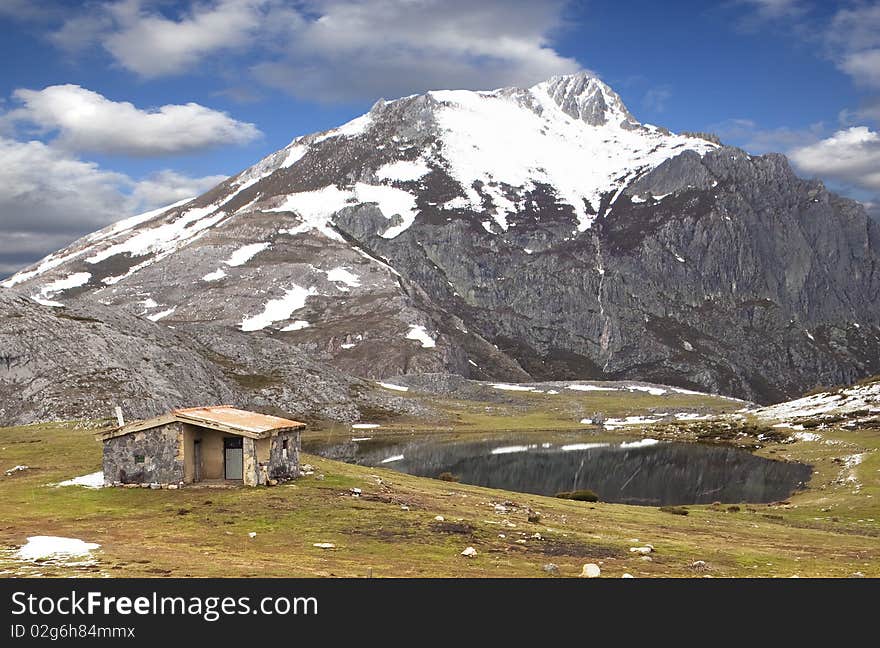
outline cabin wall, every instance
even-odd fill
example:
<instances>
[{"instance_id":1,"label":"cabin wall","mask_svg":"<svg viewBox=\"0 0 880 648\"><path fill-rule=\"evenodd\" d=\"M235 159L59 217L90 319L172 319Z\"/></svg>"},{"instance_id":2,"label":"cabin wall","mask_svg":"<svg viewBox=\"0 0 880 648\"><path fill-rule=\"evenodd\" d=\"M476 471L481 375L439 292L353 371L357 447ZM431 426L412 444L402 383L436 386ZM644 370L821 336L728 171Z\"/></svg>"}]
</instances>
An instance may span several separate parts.
<instances>
[{"instance_id":1,"label":"cabin wall","mask_svg":"<svg viewBox=\"0 0 880 648\"><path fill-rule=\"evenodd\" d=\"M299 464L299 455L301 447L301 431L293 431L280 433L270 439L270 450L268 464L268 473L270 479L290 479L298 476ZM286 440L287 449L283 448Z\"/></svg>"},{"instance_id":2,"label":"cabin wall","mask_svg":"<svg viewBox=\"0 0 880 648\"><path fill-rule=\"evenodd\" d=\"M182 424L175 422L106 440L103 445L103 472L108 483L159 484L177 484L184 481L184 451L183 440L184 435Z\"/></svg>"}]
</instances>

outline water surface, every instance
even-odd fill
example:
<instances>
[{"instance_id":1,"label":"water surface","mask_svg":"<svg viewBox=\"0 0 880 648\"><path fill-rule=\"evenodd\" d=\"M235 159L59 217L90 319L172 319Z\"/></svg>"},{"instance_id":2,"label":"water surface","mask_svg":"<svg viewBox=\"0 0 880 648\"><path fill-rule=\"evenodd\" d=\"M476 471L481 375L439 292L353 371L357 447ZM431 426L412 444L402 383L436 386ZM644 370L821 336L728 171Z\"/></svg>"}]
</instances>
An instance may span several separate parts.
<instances>
[{"instance_id":1,"label":"water surface","mask_svg":"<svg viewBox=\"0 0 880 648\"><path fill-rule=\"evenodd\" d=\"M590 489L597 493L602 501L646 505L755 502L764 503L785 499L809 480L812 468L800 463L776 461L756 456L745 450L728 446L646 440L631 442L598 442L569 437L537 441L522 436L478 440L425 435L404 437L389 436L355 441L330 437L303 439L305 452L367 466L380 466L423 477L436 477L442 473L452 473L463 483L513 491L547 495L578 489Z\"/></svg>"}]
</instances>

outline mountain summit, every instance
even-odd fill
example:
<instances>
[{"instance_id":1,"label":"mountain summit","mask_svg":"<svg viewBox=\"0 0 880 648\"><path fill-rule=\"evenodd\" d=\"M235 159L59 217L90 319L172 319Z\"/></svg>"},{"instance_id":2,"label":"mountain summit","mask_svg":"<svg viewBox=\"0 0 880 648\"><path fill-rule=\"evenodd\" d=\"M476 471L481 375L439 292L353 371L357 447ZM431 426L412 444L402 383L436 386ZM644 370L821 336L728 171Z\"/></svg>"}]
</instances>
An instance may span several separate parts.
<instances>
[{"instance_id":1,"label":"mountain summit","mask_svg":"<svg viewBox=\"0 0 880 648\"><path fill-rule=\"evenodd\" d=\"M880 230L859 204L828 192L820 182L798 179L782 155L755 156L708 140L637 122L611 87L583 73L552 78L529 88L505 88L487 92L438 91L375 104L368 113L337 128L302 137L198 198L122 221L88 236L5 282L48 308L97 301L186 331L229 363L246 362L262 348L290 349L358 376L380 379L405 373L452 372L479 379L642 379L769 402L797 394L818 384L847 383L880 368Z\"/></svg>"}]
</instances>

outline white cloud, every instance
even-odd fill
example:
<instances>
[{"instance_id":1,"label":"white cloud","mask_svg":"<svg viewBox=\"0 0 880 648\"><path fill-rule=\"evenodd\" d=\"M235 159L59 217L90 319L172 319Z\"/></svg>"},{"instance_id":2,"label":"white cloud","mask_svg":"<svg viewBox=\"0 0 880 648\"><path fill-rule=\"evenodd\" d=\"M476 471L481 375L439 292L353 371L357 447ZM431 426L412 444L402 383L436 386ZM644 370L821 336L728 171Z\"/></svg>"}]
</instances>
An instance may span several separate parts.
<instances>
[{"instance_id":1,"label":"white cloud","mask_svg":"<svg viewBox=\"0 0 880 648\"><path fill-rule=\"evenodd\" d=\"M775 19L802 14L805 10L800 0L741 0L741 4L751 5L753 7L760 18L769 19Z\"/></svg>"},{"instance_id":2,"label":"white cloud","mask_svg":"<svg viewBox=\"0 0 880 648\"><path fill-rule=\"evenodd\" d=\"M258 138L261 132L252 124L237 121L225 114L194 103L166 105L154 110L142 110L127 102L114 102L99 94L76 85L67 84L46 87L42 90L18 89L12 94L23 106L7 112L3 119L8 122L33 124L42 133L58 132L55 144L73 151L84 151L141 156L164 155L195 151L226 144L244 144Z\"/></svg>"},{"instance_id":3,"label":"white cloud","mask_svg":"<svg viewBox=\"0 0 880 648\"><path fill-rule=\"evenodd\" d=\"M741 118L727 120L710 126L706 129L717 134L723 141L740 147L752 153L785 152L795 148L815 143L821 139L825 130L824 125L820 123L813 124L807 128L797 129L782 127L771 129L762 128L753 120Z\"/></svg>"},{"instance_id":4,"label":"white cloud","mask_svg":"<svg viewBox=\"0 0 880 648\"><path fill-rule=\"evenodd\" d=\"M200 195L225 180L228 176L216 175L194 178L169 170L164 170L156 173L147 178L136 183L131 193L131 200L137 205L149 209L154 206L160 206Z\"/></svg>"},{"instance_id":5,"label":"white cloud","mask_svg":"<svg viewBox=\"0 0 880 648\"><path fill-rule=\"evenodd\" d=\"M672 92L670 88L666 86L659 86L661 87L652 88L647 91L643 99L643 104L646 109L661 113L665 111L667 102L672 96Z\"/></svg>"},{"instance_id":6,"label":"white cloud","mask_svg":"<svg viewBox=\"0 0 880 648\"><path fill-rule=\"evenodd\" d=\"M789 154L793 162L802 170L826 178L830 178L858 188L876 191L880 191L880 134L863 126L838 131L832 136L810 145L794 149Z\"/></svg>"},{"instance_id":7,"label":"white cloud","mask_svg":"<svg viewBox=\"0 0 880 648\"><path fill-rule=\"evenodd\" d=\"M880 1L839 10L834 16L825 34L825 40L832 58L840 69L849 75L859 84L873 88L880 88Z\"/></svg>"},{"instance_id":8,"label":"white cloud","mask_svg":"<svg viewBox=\"0 0 880 648\"><path fill-rule=\"evenodd\" d=\"M126 0L106 6L115 27L103 37L103 45L114 57L120 65L145 77L155 77L177 74L192 67L213 53L243 47L256 38L265 21L261 9L271 3L254 0L222 0L211 4L201 3L195 4L177 20L169 19L155 10L151 11L138 0Z\"/></svg>"},{"instance_id":9,"label":"white cloud","mask_svg":"<svg viewBox=\"0 0 880 648\"><path fill-rule=\"evenodd\" d=\"M261 82L304 98L326 100L373 99L379 96L393 97L434 88L480 88L530 84L555 74L577 71L580 66L573 59L562 57L551 46L550 37L562 24L563 0L550 0L538 3L525 0L307 0L295 4L278 0L221 0L212 4L194 3L172 18L138 0L124 0L114 3L92 4L53 35L56 44L80 46L85 41L101 45L121 66L144 77L159 77L213 69L213 59L222 52L224 67L236 66L251 73Z\"/></svg>"},{"instance_id":10,"label":"white cloud","mask_svg":"<svg viewBox=\"0 0 880 648\"><path fill-rule=\"evenodd\" d=\"M144 180L138 181L124 174L103 169L94 163L78 159L69 153L39 141L21 142L0 136L0 275L24 266L82 236L119 219L205 191L224 178L217 176L191 178L169 171L160 172Z\"/></svg>"},{"instance_id":11,"label":"white cloud","mask_svg":"<svg viewBox=\"0 0 880 648\"><path fill-rule=\"evenodd\" d=\"M839 63L839 67L859 83L871 87L880 88L880 48L847 54Z\"/></svg>"},{"instance_id":12,"label":"white cloud","mask_svg":"<svg viewBox=\"0 0 880 648\"><path fill-rule=\"evenodd\" d=\"M874 99L856 110L844 109L839 114L839 120L841 125L847 126L858 125L858 121L873 121L880 124L880 99Z\"/></svg>"}]
</instances>

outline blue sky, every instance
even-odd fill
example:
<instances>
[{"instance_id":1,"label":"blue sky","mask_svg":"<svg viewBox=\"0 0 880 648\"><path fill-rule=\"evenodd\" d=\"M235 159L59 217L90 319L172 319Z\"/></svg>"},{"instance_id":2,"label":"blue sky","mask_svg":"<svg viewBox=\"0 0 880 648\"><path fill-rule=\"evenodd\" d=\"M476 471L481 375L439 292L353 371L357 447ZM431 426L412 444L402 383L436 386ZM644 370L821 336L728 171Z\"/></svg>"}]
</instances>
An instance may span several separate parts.
<instances>
[{"instance_id":1,"label":"blue sky","mask_svg":"<svg viewBox=\"0 0 880 648\"><path fill-rule=\"evenodd\" d=\"M417 0L97 0L87 3L58 0L0 0L0 56L4 62L0 83L0 277L113 220L197 193L287 144L295 136L333 127L368 110L373 101L436 88L485 89L508 85L529 85L557 73L589 69L611 84L639 120L679 130L708 130L754 153L780 151L789 155L801 175L822 177L831 187L877 208L880 183L880 1L728 0L719 3L635 1Z\"/></svg>"}]
</instances>

